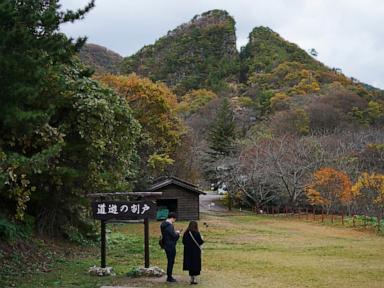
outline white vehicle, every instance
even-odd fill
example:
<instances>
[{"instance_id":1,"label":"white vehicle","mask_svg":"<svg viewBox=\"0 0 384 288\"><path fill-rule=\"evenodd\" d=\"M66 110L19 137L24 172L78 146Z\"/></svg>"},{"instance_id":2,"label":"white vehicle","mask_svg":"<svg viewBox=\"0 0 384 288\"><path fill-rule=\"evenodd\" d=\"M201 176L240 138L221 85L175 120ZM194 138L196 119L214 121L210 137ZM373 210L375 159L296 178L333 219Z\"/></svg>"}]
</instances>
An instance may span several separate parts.
<instances>
[{"instance_id":1,"label":"white vehicle","mask_svg":"<svg viewBox=\"0 0 384 288\"><path fill-rule=\"evenodd\" d=\"M222 186L218 188L217 193L220 195L224 195L228 193L227 188L225 185L222 185Z\"/></svg>"},{"instance_id":2,"label":"white vehicle","mask_svg":"<svg viewBox=\"0 0 384 288\"><path fill-rule=\"evenodd\" d=\"M220 184L217 189L217 191L216 189L218 195L223 195L227 194L227 188L225 184ZM217 184L216 186L213 182L211 185L211 191L215 191L215 185L217 188Z\"/></svg>"}]
</instances>

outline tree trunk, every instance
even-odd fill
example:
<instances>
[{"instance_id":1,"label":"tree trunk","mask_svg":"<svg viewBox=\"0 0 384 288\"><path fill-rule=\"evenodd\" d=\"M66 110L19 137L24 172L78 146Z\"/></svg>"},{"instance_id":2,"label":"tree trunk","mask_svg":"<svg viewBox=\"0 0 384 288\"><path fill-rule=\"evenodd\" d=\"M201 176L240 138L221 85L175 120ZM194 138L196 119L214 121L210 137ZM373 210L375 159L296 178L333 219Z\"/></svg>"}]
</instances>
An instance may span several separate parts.
<instances>
[{"instance_id":1,"label":"tree trunk","mask_svg":"<svg viewBox=\"0 0 384 288\"><path fill-rule=\"evenodd\" d=\"M321 213L321 217L323 223L324 221L324 209L322 209Z\"/></svg>"},{"instance_id":2,"label":"tree trunk","mask_svg":"<svg viewBox=\"0 0 384 288\"><path fill-rule=\"evenodd\" d=\"M229 192L227 193L228 199L228 204L227 202L228 206L228 210L231 211L232 209L232 197L230 193Z\"/></svg>"},{"instance_id":3,"label":"tree trunk","mask_svg":"<svg viewBox=\"0 0 384 288\"><path fill-rule=\"evenodd\" d=\"M377 231L380 232L381 226L380 228L381 224L381 217L380 212L377 216L377 224L378 222L377 227Z\"/></svg>"}]
</instances>

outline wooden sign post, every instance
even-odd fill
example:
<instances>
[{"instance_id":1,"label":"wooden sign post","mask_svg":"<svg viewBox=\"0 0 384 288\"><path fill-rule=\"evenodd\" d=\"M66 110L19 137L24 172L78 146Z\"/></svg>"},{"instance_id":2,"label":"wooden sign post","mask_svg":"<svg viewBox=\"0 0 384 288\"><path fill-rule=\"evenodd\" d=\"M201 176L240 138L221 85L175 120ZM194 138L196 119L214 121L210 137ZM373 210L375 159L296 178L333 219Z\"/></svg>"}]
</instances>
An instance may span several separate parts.
<instances>
[{"instance_id":1,"label":"wooden sign post","mask_svg":"<svg viewBox=\"0 0 384 288\"><path fill-rule=\"evenodd\" d=\"M145 268L149 268L149 222L148 218L145 218L144 221L144 256Z\"/></svg>"},{"instance_id":2,"label":"wooden sign post","mask_svg":"<svg viewBox=\"0 0 384 288\"><path fill-rule=\"evenodd\" d=\"M106 268L106 225L109 220L144 220L144 252L145 268L149 268L149 219L154 219L156 211L156 204L151 201L100 201L96 202L92 202L92 210L94 219L101 221L101 247L100 245L101 253L101 268Z\"/></svg>"}]
</instances>

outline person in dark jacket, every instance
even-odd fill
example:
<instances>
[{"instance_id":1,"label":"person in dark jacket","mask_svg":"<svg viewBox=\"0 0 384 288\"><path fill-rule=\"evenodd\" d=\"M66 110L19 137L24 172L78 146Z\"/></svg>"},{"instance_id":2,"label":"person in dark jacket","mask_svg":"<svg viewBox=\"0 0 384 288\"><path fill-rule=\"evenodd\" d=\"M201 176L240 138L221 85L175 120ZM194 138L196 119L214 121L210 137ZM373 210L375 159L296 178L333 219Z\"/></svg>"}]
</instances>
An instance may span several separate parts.
<instances>
[{"instance_id":1,"label":"person in dark jacket","mask_svg":"<svg viewBox=\"0 0 384 288\"><path fill-rule=\"evenodd\" d=\"M188 271L191 278L191 284L197 284L196 279L196 275L200 275L201 267L201 245L204 243L198 229L198 223L195 221L190 221L189 225L183 236L184 253L183 266L183 270Z\"/></svg>"},{"instance_id":2,"label":"person in dark jacket","mask_svg":"<svg viewBox=\"0 0 384 288\"><path fill-rule=\"evenodd\" d=\"M172 275L176 254L176 245L178 240L180 236L181 231L175 231L173 224L176 222L177 216L175 212L170 212L167 219L163 221L160 227L163 241L164 249L166 253L167 259L167 282L176 282Z\"/></svg>"}]
</instances>

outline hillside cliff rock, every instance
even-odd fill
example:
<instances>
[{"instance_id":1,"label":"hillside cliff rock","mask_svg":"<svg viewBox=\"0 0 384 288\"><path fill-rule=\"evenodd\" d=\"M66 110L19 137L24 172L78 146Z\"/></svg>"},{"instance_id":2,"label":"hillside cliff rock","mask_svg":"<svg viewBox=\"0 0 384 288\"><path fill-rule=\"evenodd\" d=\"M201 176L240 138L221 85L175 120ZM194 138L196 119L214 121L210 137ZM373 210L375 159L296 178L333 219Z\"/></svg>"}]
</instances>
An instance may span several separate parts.
<instances>
[{"instance_id":1,"label":"hillside cliff rock","mask_svg":"<svg viewBox=\"0 0 384 288\"><path fill-rule=\"evenodd\" d=\"M246 77L248 73L269 73L280 64L284 62L297 62L302 64L311 69L325 69L324 65L312 57L305 51L295 44L289 42L284 39L277 33L267 27L259 26L261 27L255 27L249 35L249 41L246 46L242 47L240 55L242 64L242 69L243 77Z\"/></svg>"},{"instance_id":2,"label":"hillside cliff rock","mask_svg":"<svg viewBox=\"0 0 384 288\"><path fill-rule=\"evenodd\" d=\"M163 81L172 88L180 95L192 89L203 88L208 88L214 90L219 90L231 82L237 81L239 69L239 56L236 46L235 21L226 11L217 10L213 10L196 16L189 22L181 25L158 40L152 45L145 46L135 54L124 59L122 66L122 73L129 73L134 72L141 76L149 77L152 81Z\"/></svg>"}]
</instances>

